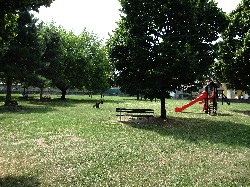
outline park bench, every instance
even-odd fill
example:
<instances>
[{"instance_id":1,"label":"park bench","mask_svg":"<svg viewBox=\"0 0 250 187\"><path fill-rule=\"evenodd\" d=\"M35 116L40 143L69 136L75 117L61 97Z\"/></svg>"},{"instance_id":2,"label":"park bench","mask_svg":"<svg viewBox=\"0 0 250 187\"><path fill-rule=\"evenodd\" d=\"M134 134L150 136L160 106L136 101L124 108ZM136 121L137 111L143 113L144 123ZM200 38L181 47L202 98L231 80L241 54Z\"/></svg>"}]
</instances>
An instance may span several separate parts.
<instances>
[{"instance_id":1,"label":"park bench","mask_svg":"<svg viewBox=\"0 0 250 187\"><path fill-rule=\"evenodd\" d=\"M116 108L116 112L118 113L116 116L120 117L120 121L122 121L122 117L126 117L127 116L133 118L131 119L135 118L139 119L146 118L149 120L152 117L154 117L154 110L150 109L136 109L120 108Z\"/></svg>"}]
</instances>

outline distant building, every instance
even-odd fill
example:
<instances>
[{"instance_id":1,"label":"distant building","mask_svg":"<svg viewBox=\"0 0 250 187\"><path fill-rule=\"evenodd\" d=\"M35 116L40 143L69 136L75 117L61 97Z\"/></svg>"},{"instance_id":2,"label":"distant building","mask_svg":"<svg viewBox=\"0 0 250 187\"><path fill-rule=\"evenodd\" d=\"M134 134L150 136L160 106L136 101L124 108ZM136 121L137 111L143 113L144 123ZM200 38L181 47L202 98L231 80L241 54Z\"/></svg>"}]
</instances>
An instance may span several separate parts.
<instances>
[{"instance_id":1,"label":"distant building","mask_svg":"<svg viewBox=\"0 0 250 187\"><path fill-rule=\"evenodd\" d=\"M227 98L230 99L249 99L249 97L248 93L242 90L237 90L228 88L226 83L222 83L222 87L224 88L224 96L225 94Z\"/></svg>"}]
</instances>

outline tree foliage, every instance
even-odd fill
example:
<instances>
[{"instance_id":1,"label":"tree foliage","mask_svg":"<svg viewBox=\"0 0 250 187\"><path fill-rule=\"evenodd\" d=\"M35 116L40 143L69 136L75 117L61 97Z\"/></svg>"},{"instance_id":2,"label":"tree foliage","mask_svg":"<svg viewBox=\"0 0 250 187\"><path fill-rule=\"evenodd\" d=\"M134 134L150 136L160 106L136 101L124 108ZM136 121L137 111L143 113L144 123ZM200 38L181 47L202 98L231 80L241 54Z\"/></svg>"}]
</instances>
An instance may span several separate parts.
<instances>
[{"instance_id":1,"label":"tree foliage","mask_svg":"<svg viewBox=\"0 0 250 187\"><path fill-rule=\"evenodd\" d=\"M38 11L38 8L42 6L48 6L54 1L52 0L23 0L19 1L15 0L1 0L0 3L0 48L5 45L9 40L15 36L15 34L13 31L13 27L15 26L16 22L16 15L20 12L29 11L31 10Z\"/></svg>"},{"instance_id":2,"label":"tree foliage","mask_svg":"<svg viewBox=\"0 0 250 187\"><path fill-rule=\"evenodd\" d=\"M235 10L230 13L229 16L230 23L225 31L222 35L222 40L219 44L219 49L218 51L219 55L219 59L214 66L214 70L216 74L222 81L230 83L232 87L237 89L250 90L250 73L249 69L250 59L250 2L246 0L242 0L242 1Z\"/></svg>"},{"instance_id":3,"label":"tree foliage","mask_svg":"<svg viewBox=\"0 0 250 187\"><path fill-rule=\"evenodd\" d=\"M56 27L53 24L45 27L44 32L45 45L46 45L44 53L42 57L42 61L46 64L47 68L44 72L44 76L52 81L52 86L56 86L58 88L62 91L62 99L65 99L66 90L70 88L84 89L84 88L88 89L92 91L99 91L101 92L108 87L108 80L110 72L110 67L108 59L106 54L107 54L103 45L94 35L85 30L79 35L75 35L73 32L69 32L60 27Z\"/></svg>"},{"instance_id":4,"label":"tree foliage","mask_svg":"<svg viewBox=\"0 0 250 187\"><path fill-rule=\"evenodd\" d=\"M51 80L51 86L54 86L58 88L62 91L62 99L65 99L66 90L70 87L70 85L69 81L66 76L67 71L63 58L64 53L68 51L63 47L63 36L66 32L63 28L54 26L55 25L51 24L48 26L45 25L42 29L42 34L44 45L44 51L41 57L41 59L44 65L44 67L42 70L42 75L48 79Z\"/></svg>"},{"instance_id":5,"label":"tree foliage","mask_svg":"<svg viewBox=\"0 0 250 187\"><path fill-rule=\"evenodd\" d=\"M29 82L28 78L29 79L33 79L34 75L36 71L40 66L40 57L41 51L39 47L39 38L38 31L36 25L36 20L30 13L26 11L27 12L20 12L16 27L15 28L15 32L17 35L14 40L10 40L10 46L6 50L5 54L2 57L0 61L0 72L2 72L2 77L7 83L9 88L13 82ZM8 90L6 100L7 104L11 98L11 94L10 90Z\"/></svg>"},{"instance_id":6,"label":"tree foliage","mask_svg":"<svg viewBox=\"0 0 250 187\"><path fill-rule=\"evenodd\" d=\"M33 10L38 11L38 8L42 6L46 6L46 7L50 5L54 0L24 0L20 1L12 0L1 0L0 2L0 6L2 11L0 12L9 13L16 13L18 11L24 11Z\"/></svg>"},{"instance_id":7,"label":"tree foliage","mask_svg":"<svg viewBox=\"0 0 250 187\"><path fill-rule=\"evenodd\" d=\"M121 85L131 89L138 88L144 92L154 93L154 97L159 97L162 101L162 117L165 118L165 98L167 93L174 90L182 85L192 85L197 80L207 73L210 66L213 62L215 57L213 42L218 38L219 33L223 31L226 26L227 22L225 14L216 5L214 1L202 0L204 1L196 0L172 0L168 1L160 0L149 0L145 1L137 0L120 0L122 7L122 11L123 15L118 28L115 32L109 43L109 49L110 55L118 74ZM130 83L135 83L132 87Z\"/></svg>"}]
</instances>

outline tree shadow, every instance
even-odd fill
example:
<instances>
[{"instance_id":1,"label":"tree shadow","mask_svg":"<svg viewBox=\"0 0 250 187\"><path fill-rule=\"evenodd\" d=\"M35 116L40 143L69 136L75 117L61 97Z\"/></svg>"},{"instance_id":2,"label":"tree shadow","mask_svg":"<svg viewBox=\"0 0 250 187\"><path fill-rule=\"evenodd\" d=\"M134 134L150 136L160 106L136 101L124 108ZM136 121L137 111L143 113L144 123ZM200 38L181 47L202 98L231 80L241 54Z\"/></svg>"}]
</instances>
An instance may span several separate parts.
<instances>
[{"instance_id":1,"label":"tree shadow","mask_svg":"<svg viewBox=\"0 0 250 187\"><path fill-rule=\"evenodd\" d=\"M110 103L108 104L115 104L124 103L124 101L112 99L107 97L100 99L93 98L85 99L87 98L79 99L69 98L65 100L61 100L60 98L51 99L47 99L41 100L36 98L32 99L25 100L12 97L18 104L18 107L14 108L15 107L9 107L3 106L5 105L0 106L0 113L14 113L18 114L25 113L45 113L57 110L54 108L59 107L72 107L76 106L80 104L87 104L91 106L93 106L96 102L100 102L102 99L104 104ZM3 105L4 103L4 97L0 97L0 101L3 101Z\"/></svg>"},{"instance_id":2,"label":"tree shadow","mask_svg":"<svg viewBox=\"0 0 250 187\"><path fill-rule=\"evenodd\" d=\"M158 118L156 118L148 122L143 123L129 122L124 122L135 128L147 130L156 132L164 136L170 136L190 142L194 143L199 144L200 141L207 141L213 144L225 144L231 146L235 146L250 147L250 126L245 124L230 122L216 121L204 119L196 118L169 117L164 121Z\"/></svg>"},{"instance_id":3,"label":"tree shadow","mask_svg":"<svg viewBox=\"0 0 250 187\"><path fill-rule=\"evenodd\" d=\"M244 111L238 110L233 110L233 112L246 115L246 116L250 116L250 110L242 110Z\"/></svg>"},{"instance_id":4,"label":"tree shadow","mask_svg":"<svg viewBox=\"0 0 250 187\"><path fill-rule=\"evenodd\" d=\"M23 176L9 176L7 177L0 177L0 186L3 187L39 187L41 185L39 181L35 177Z\"/></svg>"},{"instance_id":5,"label":"tree shadow","mask_svg":"<svg viewBox=\"0 0 250 187\"><path fill-rule=\"evenodd\" d=\"M26 113L45 113L53 111L55 111L55 109L51 107L45 106L23 106L16 108L8 107L4 106L0 106L0 114L9 113L21 114Z\"/></svg>"},{"instance_id":6,"label":"tree shadow","mask_svg":"<svg viewBox=\"0 0 250 187\"><path fill-rule=\"evenodd\" d=\"M180 112L182 113L191 114L206 115L209 115L204 112L193 112L187 111L189 112L185 111ZM218 113L213 115L220 116L234 116L232 114L222 113Z\"/></svg>"},{"instance_id":7,"label":"tree shadow","mask_svg":"<svg viewBox=\"0 0 250 187\"><path fill-rule=\"evenodd\" d=\"M121 101L110 99L105 98L101 99L89 98L91 99L76 99L68 98L65 100L57 99L53 99L43 100L41 101L38 99L29 100L28 103L31 104L41 105L52 106L67 107L67 106L71 107L80 104L95 104L97 102L102 100L105 103L121 103L125 101Z\"/></svg>"}]
</instances>

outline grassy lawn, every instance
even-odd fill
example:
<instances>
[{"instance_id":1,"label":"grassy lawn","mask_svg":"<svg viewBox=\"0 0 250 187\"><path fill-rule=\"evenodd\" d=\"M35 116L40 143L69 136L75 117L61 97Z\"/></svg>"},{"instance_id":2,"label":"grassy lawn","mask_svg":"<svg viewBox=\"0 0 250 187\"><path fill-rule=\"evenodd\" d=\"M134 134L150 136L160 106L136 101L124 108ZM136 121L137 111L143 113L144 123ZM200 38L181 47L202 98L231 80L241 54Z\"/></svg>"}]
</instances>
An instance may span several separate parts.
<instances>
[{"instance_id":1,"label":"grassy lawn","mask_svg":"<svg viewBox=\"0 0 250 187\"><path fill-rule=\"evenodd\" d=\"M184 100L167 100L167 120L163 121L157 117L160 113L160 102L137 101L133 98L119 97L105 97L100 109L92 108L93 104L100 98L96 96L91 99L86 96L68 96L68 100L63 102L56 99L46 102L41 102L37 100L17 101L24 109L12 112L0 107L0 187L11 186L25 187L44 186L154 186L250 186L250 104L234 103L228 106L219 104L218 116L210 116L201 112L201 105L197 104L189 108L182 113L174 113L174 108L188 102ZM150 108L155 109L156 118L148 122L120 123L115 112L115 107L144 108ZM3 97L0 97L1 105L3 104Z\"/></svg>"}]
</instances>

